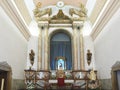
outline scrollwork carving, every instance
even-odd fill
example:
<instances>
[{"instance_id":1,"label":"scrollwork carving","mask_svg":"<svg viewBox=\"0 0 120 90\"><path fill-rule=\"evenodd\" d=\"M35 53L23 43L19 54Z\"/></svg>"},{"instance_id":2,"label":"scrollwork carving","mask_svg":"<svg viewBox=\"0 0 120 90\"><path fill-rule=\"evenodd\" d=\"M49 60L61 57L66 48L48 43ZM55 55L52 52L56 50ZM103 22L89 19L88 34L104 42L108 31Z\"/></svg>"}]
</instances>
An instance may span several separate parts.
<instances>
[{"instance_id":1,"label":"scrollwork carving","mask_svg":"<svg viewBox=\"0 0 120 90\"><path fill-rule=\"evenodd\" d=\"M48 14L50 16L52 11L51 8L47 8L42 10L40 10L41 5L40 1L36 6L36 7L33 11L35 17L37 21L40 21L45 19L43 18L41 19L42 16Z\"/></svg>"},{"instance_id":2,"label":"scrollwork carving","mask_svg":"<svg viewBox=\"0 0 120 90\"><path fill-rule=\"evenodd\" d=\"M50 15L51 15L51 8L43 9L45 10L40 10L37 8L35 8L33 12L35 17L40 17L47 14Z\"/></svg>"},{"instance_id":3,"label":"scrollwork carving","mask_svg":"<svg viewBox=\"0 0 120 90\"><path fill-rule=\"evenodd\" d=\"M69 13L72 17L74 13L75 14L79 16L78 18L73 17L70 19L75 20L80 21L78 20L83 21L85 21L87 17L87 11L83 4L80 4L80 10L74 8L70 8Z\"/></svg>"}]
</instances>

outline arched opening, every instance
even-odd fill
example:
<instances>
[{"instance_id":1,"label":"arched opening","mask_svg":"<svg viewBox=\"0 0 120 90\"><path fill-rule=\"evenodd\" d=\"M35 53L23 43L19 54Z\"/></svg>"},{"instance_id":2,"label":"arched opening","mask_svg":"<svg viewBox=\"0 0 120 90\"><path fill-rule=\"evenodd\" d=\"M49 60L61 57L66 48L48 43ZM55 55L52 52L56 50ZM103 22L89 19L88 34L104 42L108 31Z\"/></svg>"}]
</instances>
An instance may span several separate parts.
<instances>
[{"instance_id":1,"label":"arched opening","mask_svg":"<svg viewBox=\"0 0 120 90\"><path fill-rule=\"evenodd\" d=\"M12 76L12 72L11 68L8 64L7 62L0 62L0 86L1 90L11 90L11 84Z\"/></svg>"},{"instance_id":2,"label":"arched opening","mask_svg":"<svg viewBox=\"0 0 120 90\"><path fill-rule=\"evenodd\" d=\"M72 51L71 46L72 48L71 44L71 40L70 36L66 33L62 32L58 32L54 33L51 37L50 42L50 66L51 70L56 70L57 69L56 66L57 65L56 62L57 59L55 58L60 57L65 57L65 65L64 70L71 70L72 68Z\"/></svg>"}]
</instances>

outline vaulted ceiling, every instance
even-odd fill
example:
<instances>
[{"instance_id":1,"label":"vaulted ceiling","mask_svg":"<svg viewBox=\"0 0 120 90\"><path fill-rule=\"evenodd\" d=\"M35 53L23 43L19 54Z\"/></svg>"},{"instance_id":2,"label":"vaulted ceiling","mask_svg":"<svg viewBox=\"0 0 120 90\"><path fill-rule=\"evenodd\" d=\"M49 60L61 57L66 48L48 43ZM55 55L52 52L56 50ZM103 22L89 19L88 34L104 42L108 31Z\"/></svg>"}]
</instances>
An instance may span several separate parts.
<instances>
[{"instance_id":1,"label":"vaulted ceiling","mask_svg":"<svg viewBox=\"0 0 120 90\"><path fill-rule=\"evenodd\" d=\"M68 5L78 8L80 7L80 3L81 3L86 7L87 11L88 20L92 26L93 32L92 31L91 36L92 36L94 40L95 39L102 29L119 7L120 5L120 0L68 0L70 1L66 0L0 0L0 4L8 15L23 34L27 39L27 41L30 35L28 31L29 31L27 27L29 27L29 26L31 22L34 18L33 11L34 10L37 3L40 2L42 3L41 8L43 8L49 6L56 5L58 1L60 1L64 2L65 5Z\"/></svg>"},{"instance_id":2,"label":"vaulted ceiling","mask_svg":"<svg viewBox=\"0 0 120 90\"><path fill-rule=\"evenodd\" d=\"M87 5L86 4L88 0L68 0L70 1L66 0L61 0L62 1L66 4L64 5L70 5L79 7L80 5L81 2L83 5ZM33 0L34 4L38 4L36 3L41 2L42 3L42 7L45 7L50 5L54 5L59 1L61 1L59 0Z\"/></svg>"},{"instance_id":3,"label":"vaulted ceiling","mask_svg":"<svg viewBox=\"0 0 120 90\"><path fill-rule=\"evenodd\" d=\"M80 7L80 3L82 3L87 9L89 14L88 16L90 17L88 17L92 24L94 24L97 18L104 6L107 0L93 0L95 1L91 0L74 0L76 1L72 0L67 1L69 0L61 0L63 1L65 5L70 5L76 7ZM30 14L31 14L31 11L33 11L35 5L39 2L41 2L41 8L53 5L56 5L58 1L61 1L59 0L28 0L30 1L26 0L14 0L16 5L21 13L27 24L29 25L29 23L30 23L32 19L30 18L32 18ZM89 12L90 11L92 12Z\"/></svg>"}]
</instances>

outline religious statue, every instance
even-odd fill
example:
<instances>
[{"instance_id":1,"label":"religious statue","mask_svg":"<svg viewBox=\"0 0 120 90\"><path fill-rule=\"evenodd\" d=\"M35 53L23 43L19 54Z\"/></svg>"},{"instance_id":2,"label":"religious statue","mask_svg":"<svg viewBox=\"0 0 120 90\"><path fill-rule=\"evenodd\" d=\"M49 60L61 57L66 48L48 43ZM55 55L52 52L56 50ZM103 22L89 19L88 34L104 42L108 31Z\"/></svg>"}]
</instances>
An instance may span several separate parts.
<instances>
[{"instance_id":1,"label":"religious statue","mask_svg":"<svg viewBox=\"0 0 120 90\"><path fill-rule=\"evenodd\" d=\"M92 54L88 48L87 53L87 61L88 65L90 65L92 56Z\"/></svg>"},{"instance_id":2,"label":"religious statue","mask_svg":"<svg viewBox=\"0 0 120 90\"><path fill-rule=\"evenodd\" d=\"M29 54L30 62L33 67L34 62L34 58L35 54L33 50L31 48L31 52Z\"/></svg>"},{"instance_id":3,"label":"religious statue","mask_svg":"<svg viewBox=\"0 0 120 90\"><path fill-rule=\"evenodd\" d=\"M89 79L93 81L97 80L96 79L96 75L93 69L91 71L90 69L90 74L88 76Z\"/></svg>"},{"instance_id":4,"label":"religious statue","mask_svg":"<svg viewBox=\"0 0 120 90\"><path fill-rule=\"evenodd\" d=\"M62 63L60 63L59 67L61 68L62 67Z\"/></svg>"},{"instance_id":5,"label":"religious statue","mask_svg":"<svg viewBox=\"0 0 120 90\"><path fill-rule=\"evenodd\" d=\"M94 70L93 69L91 70L90 71L88 75L88 78L91 80L88 86L90 89L95 89L99 86L98 85L96 81L96 74Z\"/></svg>"}]
</instances>

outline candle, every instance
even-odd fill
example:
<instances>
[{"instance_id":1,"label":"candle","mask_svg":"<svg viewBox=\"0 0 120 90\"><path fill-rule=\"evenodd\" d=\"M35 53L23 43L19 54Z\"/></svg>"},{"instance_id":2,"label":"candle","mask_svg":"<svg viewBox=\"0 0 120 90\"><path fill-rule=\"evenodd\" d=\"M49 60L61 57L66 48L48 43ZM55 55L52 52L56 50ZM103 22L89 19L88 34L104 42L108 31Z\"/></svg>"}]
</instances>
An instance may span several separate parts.
<instances>
[{"instance_id":1,"label":"candle","mask_svg":"<svg viewBox=\"0 0 120 90\"><path fill-rule=\"evenodd\" d=\"M4 78L2 78L1 89L2 90L3 90L4 86Z\"/></svg>"}]
</instances>

